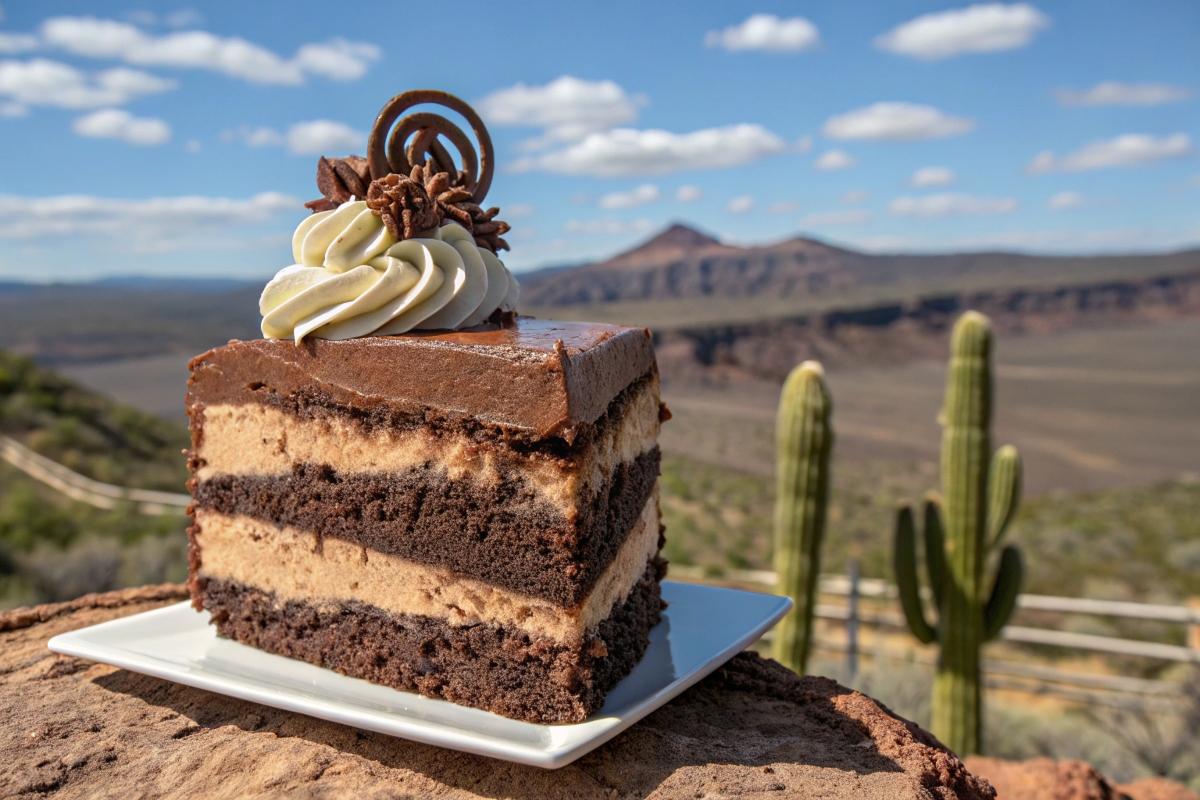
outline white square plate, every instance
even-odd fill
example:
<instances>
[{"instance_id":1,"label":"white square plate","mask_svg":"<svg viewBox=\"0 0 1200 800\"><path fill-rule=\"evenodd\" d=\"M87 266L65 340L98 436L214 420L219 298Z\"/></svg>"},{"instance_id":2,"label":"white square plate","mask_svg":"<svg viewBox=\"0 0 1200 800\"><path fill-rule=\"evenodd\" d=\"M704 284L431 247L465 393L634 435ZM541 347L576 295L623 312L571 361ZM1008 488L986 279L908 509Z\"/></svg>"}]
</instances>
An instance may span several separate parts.
<instances>
[{"instance_id":1,"label":"white square plate","mask_svg":"<svg viewBox=\"0 0 1200 800\"><path fill-rule=\"evenodd\" d=\"M790 598L666 581L661 592L668 605L661 623L651 631L649 649L634 670L609 693L603 709L580 724L542 725L511 720L491 713L384 687L217 637L207 612L198 614L185 602L55 636L47 645L55 652L105 663L190 686L347 725L444 747L545 768L562 767L608 740L692 686L757 639L791 608Z\"/></svg>"}]
</instances>

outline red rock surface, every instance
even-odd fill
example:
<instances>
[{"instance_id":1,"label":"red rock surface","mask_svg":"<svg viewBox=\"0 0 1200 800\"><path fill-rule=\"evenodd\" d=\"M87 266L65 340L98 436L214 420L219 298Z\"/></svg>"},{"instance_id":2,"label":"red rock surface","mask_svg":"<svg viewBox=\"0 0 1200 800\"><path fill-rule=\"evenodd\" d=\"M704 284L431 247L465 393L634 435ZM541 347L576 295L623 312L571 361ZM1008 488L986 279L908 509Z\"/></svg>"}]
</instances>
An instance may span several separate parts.
<instances>
[{"instance_id":1,"label":"red rock surface","mask_svg":"<svg viewBox=\"0 0 1200 800\"><path fill-rule=\"evenodd\" d=\"M996 788L999 800L1200 800L1199 796L1177 783L1159 778L1145 779L1124 785L1113 784L1086 762L1074 760L1056 762L1048 758L1040 758L1019 762L973 756L966 759L967 769L985 778Z\"/></svg>"},{"instance_id":2,"label":"red rock surface","mask_svg":"<svg viewBox=\"0 0 1200 800\"><path fill-rule=\"evenodd\" d=\"M103 665L50 653L44 645L52 635L183 599L183 587L169 585L90 596L73 602L0 614L0 797L231 797L476 798L815 798L981 800L996 794L924 731L898 718L868 698L823 678L801 677L751 653L740 654L706 680L608 744L559 771L547 771L413 743L228 698Z\"/></svg>"},{"instance_id":3,"label":"red rock surface","mask_svg":"<svg viewBox=\"0 0 1200 800\"><path fill-rule=\"evenodd\" d=\"M1133 800L1200 800L1199 795L1178 783L1162 778L1155 777L1138 780L1127 784L1120 784L1117 788L1128 795Z\"/></svg>"}]
</instances>

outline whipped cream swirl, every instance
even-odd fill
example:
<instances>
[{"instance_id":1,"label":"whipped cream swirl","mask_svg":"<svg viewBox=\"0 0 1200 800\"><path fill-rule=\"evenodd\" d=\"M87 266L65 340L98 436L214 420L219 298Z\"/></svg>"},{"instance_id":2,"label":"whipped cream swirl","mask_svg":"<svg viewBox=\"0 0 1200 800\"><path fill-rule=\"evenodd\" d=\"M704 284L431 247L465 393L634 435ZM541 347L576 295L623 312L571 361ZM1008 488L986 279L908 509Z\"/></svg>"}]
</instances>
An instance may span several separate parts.
<instances>
[{"instance_id":1,"label":"whipped cream swirl","mask_svg":"<svg viewBox=\"0 0 1200 800\"><path fill-rule=\"evenodd\" d=\"M477 246L470 232L454 223L426 231L419 237L398 242L362 200L309 216L296 229L292 242L295 264L280 271L265 287L259 302L264 337L274 339L313 337L338 340L371 335L400 334L411 330L456 329L482 324L496 311L513 311L519 296L519 284L494 253Z\"/></svg>"}]
</instances>

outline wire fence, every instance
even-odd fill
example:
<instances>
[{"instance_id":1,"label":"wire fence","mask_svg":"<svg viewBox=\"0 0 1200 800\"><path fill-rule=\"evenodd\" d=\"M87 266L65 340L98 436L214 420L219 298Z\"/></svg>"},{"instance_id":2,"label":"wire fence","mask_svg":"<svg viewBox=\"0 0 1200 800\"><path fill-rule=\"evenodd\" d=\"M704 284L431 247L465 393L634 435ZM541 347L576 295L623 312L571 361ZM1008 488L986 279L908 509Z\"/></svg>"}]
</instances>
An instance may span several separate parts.
<instances>
[{"instance_id":1,"label":"wire fence","mask_svg":"<svg viewBox=\"0 0 1200 800\"><path fill-rule=\"evenodd\" d=\"M1019 595L1018 609L1058 615L1083 615L1187 625L1189 646L1161 642L1088 634L1054 628L1008 625L1001 631L1000 640L1013 644L1052 648L1071 661L1092 657L1089 669L1103 667L1103 659L1113 657L1144 659L1165 663L1200 664L1200 608L1178 605L1151 604L1028 594ZM850 575L823 575L819 582L821 601L814 610L815 617L829 624L816 638L816 649L824 655L843 657L852 676L860 659L933 665L937 654L907 637L907 623L898 609L896 586L880 579L858 579L853 568ZM1179 683L1102 672L1066 669L1023 661L989 658L984 661L985 682L988 687L1050 696L1093 705L1164 707L1181 694ZM671 578L772 592L776 583L775 572L755 570L729 570L717 577L697 568L672 564L670 571ZM873 632L873 645L863 648L859 626ZM870 601L869 605L858 602L862 597ZM763 640L771 641L770 631Z\"/></svg>"}]
</instances>

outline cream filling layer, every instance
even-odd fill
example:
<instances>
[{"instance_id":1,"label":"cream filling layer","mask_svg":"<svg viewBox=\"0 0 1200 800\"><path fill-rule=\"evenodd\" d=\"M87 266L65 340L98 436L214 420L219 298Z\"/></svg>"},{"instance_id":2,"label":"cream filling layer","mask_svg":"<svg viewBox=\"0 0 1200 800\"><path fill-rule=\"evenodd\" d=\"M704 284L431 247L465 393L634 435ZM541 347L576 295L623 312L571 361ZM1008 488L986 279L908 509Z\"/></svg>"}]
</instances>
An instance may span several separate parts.
<instances>
[{"instance_id":1,"label":"cream filling layer","mask_svg":"<svg viewBox=\"0 0 1200 800\"><path fill-rule=\"evenodd\" d=\"M451 480L471 479L489 484L507 480L514 469L537 496L569 515L585 486L597 487L610 479L615 469L654 447L660 430L658 382L652 381L635 394L626 406L623 418L594 443L579 465L565 465L560 461L519 455L506 449L477 445L464 435L436 436L423 427L402 431L379 428L368 434L347 419L334 415L302 419L279 409L259 404L206 406L203 411L203 437L196 454L202 461L194 476L202 481L220 474L250 476L290 475L296 464L321 464L346 473L379 473L398 472L418 466L431 466L444 470Z\"/></svg>"},{"instance_id":2,"label":"cream filling layer","mask_svg":"<svg viewBox=\"0 0 1200 800\"><path fill-rule=\"evenodd\" d=\"M625 599L645 571L648 561L658 552L659 516L657 493L649 499L635 527L586 598L579 605L569 608L457 575L447 569L419 564L332 538L320 542L316 534L240 516L225 515L201 508L196 512L196 542L200 550L199 577L236 582L273 593L280 602L292 600L324 606L356 600L395 614L412 614L441 619L454 626L485 622L563 643L577 643L609 615L616 604Z\"/></svg>"}]
</instances>

